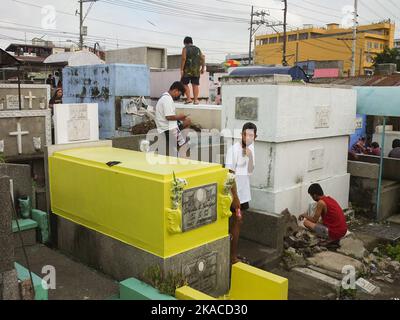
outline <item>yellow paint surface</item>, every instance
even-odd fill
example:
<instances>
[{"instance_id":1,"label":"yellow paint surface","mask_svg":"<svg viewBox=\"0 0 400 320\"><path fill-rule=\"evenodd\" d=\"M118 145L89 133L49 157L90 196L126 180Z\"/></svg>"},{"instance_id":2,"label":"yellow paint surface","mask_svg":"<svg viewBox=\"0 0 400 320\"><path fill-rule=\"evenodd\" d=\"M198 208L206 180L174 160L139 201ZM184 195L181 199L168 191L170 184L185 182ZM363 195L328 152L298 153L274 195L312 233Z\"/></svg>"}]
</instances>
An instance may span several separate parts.
<instances>
[{"instance_id":1,"label":"yellow paint surface","mask_svg":"<svg viewBox=\"0 0 400 320\"><path fill-rule=\"evenodd\" d=\"M185 287L178 288L175 293L175 297L179 300L216 300L216 299L210 296L192 288L188 286L183 286Z\"/></svg>"},{"instance_id":2,"label":"yellow paint surface","mask_svg":"<svg viewBox=\"0 0 400 320\"><path fill-rule=\"evenodd\" d=\"M248 265L243 263L236 263L232 268L231 289L228 295L219 299L224 300L288 300L288 281L287 279ZM180 300L209 300L214 298L189 287L185 286L176 290L176 298Z\"/></svg>"},{"instance_id":3,"label":"yellow paint surface","mask_svg":"<svg viewBox=\"0 0 400 320\"><path fill-rule=\"evenodd\" d=\"M187 164L151 164L144 153L108 147L65 150L54 153L49 159L50 188L52 211L57 215L126 243L164 258L172 256L222 238L228 236L228 219L223 216L223 200L222 192L227 174L227 170L220 165L199 162ZM189 184L184 189L188 189L214 183L218 183L218 204L217 221L208 225L183 233L171 234L168 230L168 211L171 207L171 187L173 176L174 171L177 178L185 178ZM105 165L110 161L121 161L119 165L112 167ZM161 161L170 160L174 162L178 159L158 156Z\"/></svg>"},{"instance_id":4,"label":"yellow paint surface","mask_svg":"<svg viewBox=\"0 0 400 320\"><path fill-rule=\"evenodd\" d=\"M238 263L232 266L232 278L230 294L230 300L287 300L288 296L288 280L282 277L248 265L243 263Z\"/></svg>"}]
</instances>

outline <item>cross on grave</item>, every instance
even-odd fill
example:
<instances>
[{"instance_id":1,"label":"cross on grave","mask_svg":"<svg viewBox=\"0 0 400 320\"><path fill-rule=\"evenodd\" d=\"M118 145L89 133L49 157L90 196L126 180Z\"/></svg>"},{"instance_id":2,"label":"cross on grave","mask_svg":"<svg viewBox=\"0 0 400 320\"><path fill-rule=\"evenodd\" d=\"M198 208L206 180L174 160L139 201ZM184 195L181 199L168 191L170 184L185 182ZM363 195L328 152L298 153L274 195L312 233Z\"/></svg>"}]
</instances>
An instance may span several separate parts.
<instances>
[{"instance_id":1,"label":"cross on grave","mask_svg":"<svg viewBox=\"0 0 400 320\"><path fill-rule=\"evenodd\" d=\"M21 131L21 126L20 122L17 122L17 131L9 133L10 136L15 136L17 137L18 153L21 154L22 154L22 136L25 135L29 134L29 132L27 131Z\"/></svg>"},{"instance_id":2,"label":"cross on grave","mask_svg":"<svg viewBox=\"0 0 400 320\"><path fill-rule=\"evenodd\" d=\"M29 90L29 95L24 97L26 98L24 99L29 99L29 108L32 109L33 105L32 107L32 103L33 99L37 98L36 96L32 96L32 92L30 91Z\"/></svg>"}]
</instances>

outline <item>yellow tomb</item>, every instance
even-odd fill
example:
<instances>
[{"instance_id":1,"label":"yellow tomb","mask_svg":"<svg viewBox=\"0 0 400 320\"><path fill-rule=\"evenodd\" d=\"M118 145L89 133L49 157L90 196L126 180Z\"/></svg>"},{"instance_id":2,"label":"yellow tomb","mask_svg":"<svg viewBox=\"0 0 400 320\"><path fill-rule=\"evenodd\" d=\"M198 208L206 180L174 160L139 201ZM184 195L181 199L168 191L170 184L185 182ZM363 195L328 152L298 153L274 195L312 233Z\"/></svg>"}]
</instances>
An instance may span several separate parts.
<instances>
[{"instance_id":1,"label":"yellow tomb","mask_svg":"<svg viewBox=\"0 0 400 320\"><path fill-rule=\"evenodd\" d=\"M167 163L179 159L157 156L158 164L149 159L149 155L144 153L108 147L96 147L65 150L56 152L49 156L49 174L52 211L59 216L162 258L167 258L190 250L228 236L228 219L231 214L229 210L231 199L226 187L228 171L218 164L197 162L183 163Z\"/></svg>"}]
</instances>

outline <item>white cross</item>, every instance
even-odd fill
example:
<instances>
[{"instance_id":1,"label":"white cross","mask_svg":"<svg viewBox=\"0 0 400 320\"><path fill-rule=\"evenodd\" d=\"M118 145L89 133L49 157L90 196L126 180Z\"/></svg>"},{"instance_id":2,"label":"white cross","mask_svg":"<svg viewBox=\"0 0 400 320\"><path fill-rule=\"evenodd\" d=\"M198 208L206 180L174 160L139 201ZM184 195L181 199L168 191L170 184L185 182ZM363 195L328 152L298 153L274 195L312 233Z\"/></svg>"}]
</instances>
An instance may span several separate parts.
<instances>
[{"instance_id":1,"label":"white cross","mask_svg":"<svg viewBox=\"0 0 400 320\"><path fill-rule=\"evenodd\" d=\"M9 133L10 136L15 136L17 137L18 153L21 154L22 154L22 136L25 135L29 134L29 132L27 131L21 131L21 126L20 122L17 122L17 131Z\"/></svg>"},{"instance_id":2,"label":"white cross","mask_svg":"<svg viewBox=\"0 0 400 320\"><path fill-rule=\"evenodd\" d=\"M29 108L32 109L32 103L33 99L37 98L36 96L32 96L32 92L30 90L29 92L29 96L25 96L25 99L29 99Z\"/></svg>"}]
</instances>

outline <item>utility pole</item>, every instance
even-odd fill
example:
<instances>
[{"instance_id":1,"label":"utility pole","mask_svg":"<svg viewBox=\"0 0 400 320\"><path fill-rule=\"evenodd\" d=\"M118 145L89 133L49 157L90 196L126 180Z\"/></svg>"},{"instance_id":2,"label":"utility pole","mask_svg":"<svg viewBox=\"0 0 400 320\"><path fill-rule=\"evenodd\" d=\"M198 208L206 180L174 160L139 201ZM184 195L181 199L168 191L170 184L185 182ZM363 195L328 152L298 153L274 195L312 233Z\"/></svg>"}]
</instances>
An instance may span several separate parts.
<instances>
[{"instance_id":1,"label":"utility pole","mask_svg":"<svg viewBox=\"0 0 400 320\"><path fill-rule=\"evenodd\" d=\"M352 61L351 76L354 77L356 72L356 56L357 40L357 36L358 16L358 0L354 0L354 11L353 30L353 36L352 55Z\"/></svg>"},{"instance_id":2,"label":"utility pole","mask_svg":"<svg viewBox=\"0 0 400 320\"><path fill-rule=\"evenodd\" d=\"M250 29L249 50L249 65L255 62L252 56L252 48L253 38L255 34L262 25L273 28L279 26L284 25L280 22L276 23L272 23L266 20L264 16L269 16L270 14L263 10L261 11L254 11L254 6L252 6L251 13ZM255 29L253 29L254 24L255 25L259 26ZM258 19L254 19L254 17L258 17Z\"/></svg>"},{"instance_id":3,"label":"utility pole","mask_svg":"<svg viewBox=\"0 0 400 320\"><path fill-rule=\"evenodd\" d=\"M283 51L282 64L283 66L287 66L286 56L287 44L287 8L288 10L287 0L283 0L284 4L284 19L283 30L284 28Z\"/></svg>"},{"instance_id":4,"label":"utility pole","mask_svg":"<svg viewBox=\"0 0 400 320\"><path fill-rule=\"evenodd\" d=\"M80 8L79 12L80 16L80 28L79 26L80 34L79 47L81 51L83 48L83 0L80 0Z\"/></svg>"},{"instance_id":5,"label":"utility pole","mask_svg":"<svg viewBox=\"0 0 400 320\"><path fill-rule=\"evenodd\" d=\"M84 42L83 39L84 34L83 33L83 24L88 12L85 17L83 14L83 3L85 3L90 2L90 3L98 1L99 0L79 0L80 7L79 12L80 19L79 30L79 47L82 51Z\"/></svg>"},{"instance_id":6,"label":"utility pole","mask_svg":"<svg viewBox=\"0 0 400 320\"><path fill-rule=\"evenodd\" d=\"M251 14L250 31L249 48L249 65L253 64L252 63L252 47L253 29L253 24L254 10L254 6L252 6L251 9Z\"/></svg>"}]
</instances>

